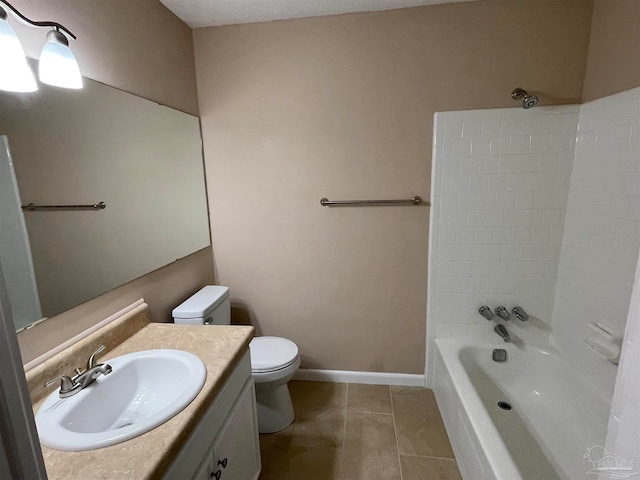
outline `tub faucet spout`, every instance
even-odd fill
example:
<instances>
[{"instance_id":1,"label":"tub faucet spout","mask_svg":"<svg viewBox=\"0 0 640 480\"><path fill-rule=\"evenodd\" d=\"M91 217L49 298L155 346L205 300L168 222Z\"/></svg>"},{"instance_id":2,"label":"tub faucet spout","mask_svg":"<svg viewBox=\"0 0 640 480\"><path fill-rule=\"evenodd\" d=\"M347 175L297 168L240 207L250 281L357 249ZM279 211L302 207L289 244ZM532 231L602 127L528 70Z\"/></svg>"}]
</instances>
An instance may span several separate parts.
<instances>
[{"instance_id":1,"label":"tub faucet spout","mask_svg":"<svg viewBox=\"0 0 640 480\"><path fill-rule=\"evenodd\" d=\"M481 316L490 321L494 316L494 314L491 310L489 306L484 305L480 307L478 311Z\"/></svg>"},{"instance_id":2,"label":"tub faucet spout","mask_svg":"<svg viewBox=\"0 0 640 480\"><path fill-rule=\"evenodd\" d=\"M504 341L505 342L510 342L511 340L510 335L506 328L502 325L500 324L495 326L494 330Z\"/></svg>"}]
</instances>

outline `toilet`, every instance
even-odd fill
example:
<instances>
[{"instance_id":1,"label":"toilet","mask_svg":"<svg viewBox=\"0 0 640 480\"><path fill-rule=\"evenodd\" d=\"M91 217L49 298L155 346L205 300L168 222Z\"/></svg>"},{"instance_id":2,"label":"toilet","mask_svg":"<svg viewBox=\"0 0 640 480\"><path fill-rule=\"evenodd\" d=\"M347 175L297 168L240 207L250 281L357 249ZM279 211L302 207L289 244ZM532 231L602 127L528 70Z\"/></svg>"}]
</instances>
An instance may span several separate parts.
<instances>
[{"instance_id":1,"label":"toilet","mask_svg":"<svg viewBox=\"0 0 640 480\"><path fill-rule=\"evenodd\" d=\"M273 433L283 430L292 423L295 415L287 384L293 377L300 364L298 349L295 343L285 338L269 336L254 337L250 344L252 375L255 384L259 433ZM230 325L231 316L229 288L225 286L209 286L203 288L172 311L175 324L200 325Z\"/></svg>"}]
</instances>

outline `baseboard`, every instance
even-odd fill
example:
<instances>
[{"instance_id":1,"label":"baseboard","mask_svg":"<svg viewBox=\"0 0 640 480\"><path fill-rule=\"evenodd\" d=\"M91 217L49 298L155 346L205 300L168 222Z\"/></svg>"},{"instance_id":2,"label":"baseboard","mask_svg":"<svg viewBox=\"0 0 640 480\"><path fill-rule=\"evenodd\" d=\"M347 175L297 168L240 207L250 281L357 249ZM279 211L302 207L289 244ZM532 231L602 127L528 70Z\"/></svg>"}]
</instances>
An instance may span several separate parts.
<instances>
[{"instance_id":1,"label":"baseboard","mask_svg":"<svg viewBox=\"0 0 640 480\"><path fill-rule=\"evenodd\" d=\"M414 386L425 387L425 375L417 374L388 373L376 372L349 371L333 370L305 369L299 369L294 376L294 380L319 381L338 383L352 383L363 384L386 385L409 386Z\"/></svg>"}]
</instances>

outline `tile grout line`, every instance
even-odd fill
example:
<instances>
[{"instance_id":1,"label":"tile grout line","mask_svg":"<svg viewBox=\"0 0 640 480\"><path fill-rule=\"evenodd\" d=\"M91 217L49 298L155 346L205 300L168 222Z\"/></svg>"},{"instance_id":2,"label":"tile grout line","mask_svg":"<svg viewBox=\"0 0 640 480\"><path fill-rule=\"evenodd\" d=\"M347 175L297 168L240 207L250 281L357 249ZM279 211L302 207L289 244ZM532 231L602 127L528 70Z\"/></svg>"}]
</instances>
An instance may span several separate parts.
<instances>
[{"instance_id":1,"label":"tile grout line","mask_svg":"<svg viewBox=\"0 0 640 480\"><path fill-rule=\"evenodd\" d=\"M443 457L427 455L404 454L403 454L403 456L409 457L424 458L428 458L442 460L450 460L456 462L456 458L447 457Z\"/></svg>"},{"instance_id":2,"label":"tile grout line","mask_svg":"<svg viewBox=\"0 0 640 480\"><path fill-rule=\"evenodd\" d=\"M400 473L400 480L403 480L402 464L401 462L399 444L395 416L395 411L393 399L393 396L391 392L391 386L389 386L389 392L391 403L392 410L392 414L394 429L394 433L396 444L398 458L398 462Z\"/></svg>"},{"instance_id":3,"label":"tile grout line","mask_svg":"<svg viewBox=\"0 0 640 480\"><path fill-rule=\"evenodd\" d=\"M371 411L367 411L352 409L348 409L346 410L355 413L359 413L377 415L385 415L390 416L388 415L393 415L393 413L379 412Z\"/></svg>"}]
</instances>

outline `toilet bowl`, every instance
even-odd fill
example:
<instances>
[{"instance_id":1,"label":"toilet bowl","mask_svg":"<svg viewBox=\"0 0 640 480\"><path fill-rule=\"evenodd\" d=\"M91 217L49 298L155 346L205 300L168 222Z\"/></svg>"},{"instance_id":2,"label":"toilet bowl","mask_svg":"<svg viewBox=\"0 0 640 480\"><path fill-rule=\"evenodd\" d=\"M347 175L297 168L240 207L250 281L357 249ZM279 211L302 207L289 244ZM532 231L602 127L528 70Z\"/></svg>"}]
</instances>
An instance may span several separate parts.
<instances>
[{"instance_id":1,"label":"toilet bowl","mask_svg":"<svg viewBox=\"0 0 640 480\"><path fill-rule=\"evenodd\" d=\"M293 377L300 364L298 349L294 342L278 337L263 336L254 338L250 344L250 349L252 368L252 374L255 384L258 415L258 425L260 433L274 433L282 430L293 422L295 414L287 384Z\"/></svg>"},{"instance_id":2,"label":"toilet bowl","mask_svg":"<svg viewBox=\"0 0 640 480\"><path fill-rule=\"evenodd\" d=\"M298 348L294 342L285 338L269 336L254 337L250 343L250 352L253 378L255 386L259 433L273 433L283 430L292 423L295 415L287 384L293 377L300 364ZM204 325L230 325L231 318L229 288L222 286L206 286L172 311L175 324Z\"/></svg>"}]
</instances>

